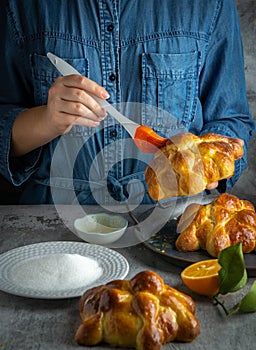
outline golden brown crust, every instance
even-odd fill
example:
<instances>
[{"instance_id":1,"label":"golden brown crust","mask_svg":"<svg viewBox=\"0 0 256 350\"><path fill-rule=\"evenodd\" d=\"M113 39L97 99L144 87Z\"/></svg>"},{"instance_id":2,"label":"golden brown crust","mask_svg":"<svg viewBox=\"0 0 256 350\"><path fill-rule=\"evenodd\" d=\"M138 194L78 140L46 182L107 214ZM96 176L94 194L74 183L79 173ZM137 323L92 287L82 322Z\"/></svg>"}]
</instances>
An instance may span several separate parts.
<instances>
[{"instance_id":1,"label":"golden brown crust","mask_svg":"<svg viewBox=\"0 0 256 350\"><path fill-rule=\"evenodd\" d=\"M230 138L220 135L209 133L199 137L190 133L182 133L173 136L164 147L157 151L153 160L146 169L145 176L148 187L148 191L152 199L156 200L160 200L176 196L184 196L196 194L201 192L205 189L207 185L230 177L234 174L235 164L235 160L243 156L243 148L236 138Z\"/></svg>"},{"instance_id":2,"label":"golden brown crust","mask_svg":"<svg viewBox=\"0 0 256 350\"><path fill-rule=\"evenodd\" d=\"M106 342L112 346L133 347L139 350L160 350L162 345L175 339L180 341L191 342L200 332L199 322L195 316L195 304L192 298L185 294L165 284L162 278L157 274L151 271L142 271L129 280L118 280L91 289L85 292L80 300L79 307L82 322L77 331L75 337L76 342L81 345L94 345L102 342Z\"/></svg>"},{"instance_id":3,"label":"golden brown crust","mask_svg":"<svg viewBox=\"0 0 256 350\"><path fill-rule=\"evenodd\" d=\"M225 193L216 198L214 201L206 205L200 205L196 204L196 210L193 210L194 204L187 207L183 214L179 219L178 227L180 227L180 234L176 242L177 249L183 251L194 251L200 249L206 249L211 256L216 257L220 251L227 247L242 242L243 253L249 253L256 249L256 215L254 205L246 200L240 200L237 196Z\"/></svg>"}]
</instances>

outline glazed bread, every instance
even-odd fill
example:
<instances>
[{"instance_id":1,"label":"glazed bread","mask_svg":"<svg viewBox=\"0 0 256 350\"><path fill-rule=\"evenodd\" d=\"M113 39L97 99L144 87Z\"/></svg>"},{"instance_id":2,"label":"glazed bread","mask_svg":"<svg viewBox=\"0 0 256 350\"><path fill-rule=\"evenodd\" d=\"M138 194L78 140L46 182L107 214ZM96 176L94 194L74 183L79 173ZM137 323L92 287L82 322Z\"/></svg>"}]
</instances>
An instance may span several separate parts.
<instances>
[{"instance_id":1,"label":"glazed bread","mask_svg":"<svg viewBox=\"0 0 256 350\"><path fill-rule=\"evenodd\" d=\"M210 133L201 136L197 136L191 133L182 133L173 136L170 140L168 140L166 145L157 151L153 160L145 170L145 177L149 194L153 200L160 200L178 196L186 196L200 193L205 190L207 185L230 177L234 174L235 164L235 160L243 156L243 148L237 139Z\"/></svg>"},{"instance_id":2,"label":"glazed bread","mask_svg":"<svg viewBox=\"0 0 256 350\"><path fill-rule=\"evenodd\" d=\"M78 344L83 345L95 345L101 342L105 342L114 347L131 347L141 350L157 350L161 349L162 344L175 340L189 342L193 340L200 332L199 322L195 316L195 304L192 298L165 284L162 278L157 274L151 271L142 271L129 280L116 280L106 284L91 289L85 292L80 300L79 307L82 323L76 332L75 339Z\"/></svg>"},{"instance_id":3,"label":"glazed bread","mask_svg":"<svg viewBox=\"0 0 256 350\"><path fill-rule=\"evenodd\" d=\"M180 234L175 243L178 250L183 251L195 251L199 249L205 249L213 257L217 257L219 252L225 248L238 243L242 242L242 249L244 253L250 253L256 249L256 216L255 209L252 203L246 200L240 200L237 196L225 193L219 196L213 201L207 205L193 204L189 205L179 219L178 226Z\"/></svg>"}]
</instances>

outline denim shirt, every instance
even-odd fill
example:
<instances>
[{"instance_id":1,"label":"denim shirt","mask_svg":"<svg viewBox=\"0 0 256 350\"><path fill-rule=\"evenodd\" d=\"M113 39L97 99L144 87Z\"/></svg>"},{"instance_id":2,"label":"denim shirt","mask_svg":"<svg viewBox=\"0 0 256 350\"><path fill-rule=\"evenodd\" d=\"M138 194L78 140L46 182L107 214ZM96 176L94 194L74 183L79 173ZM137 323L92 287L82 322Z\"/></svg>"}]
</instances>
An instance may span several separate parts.
<instances>
[{"instance_id":1,"label":"denim shirt","mask_svg":"<svg viewBox=\"0 0 256 350\"><path fill-rule=\"evenodd\" d=\"M13 122L22 110L47 103L48 90L59 74L47 58L47 52L51 52L65 59L81 73L106 88L110 95L109 102L131 119L140 124L151 126L160 134L169 137L180 131L189 131L198 135L209 132L242 138L245 142L245 156L236 161L235 175L227 181L227 188L233 186L246 166L246 150L254 129L254 122L250 114L246 93L243 60L243 52L238 17L233 0L151 0L143 1L121 0L54 0L25 0L4 0L0 10L0 61L1 73L0 96L0 172L16 186L22 186L23 192L20 203L109 203L114 200L122 201L145 190L144 171L153 156L139 151L122 126L109 115L98 128L74 126L70 132L16 160L10 156L11 133ZM145 194L143 202L151 202Z\"/></svg>"}]
</instances>

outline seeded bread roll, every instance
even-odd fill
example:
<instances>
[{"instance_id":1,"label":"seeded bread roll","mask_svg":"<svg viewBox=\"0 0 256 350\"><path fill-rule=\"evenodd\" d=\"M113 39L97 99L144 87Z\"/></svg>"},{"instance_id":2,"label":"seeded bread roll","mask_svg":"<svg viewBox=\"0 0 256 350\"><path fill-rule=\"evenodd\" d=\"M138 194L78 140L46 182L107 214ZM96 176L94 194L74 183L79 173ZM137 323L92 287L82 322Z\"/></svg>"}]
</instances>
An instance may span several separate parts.
<instances>
[{"instance_id":1,"label":"seeded bread roll","mask_svg":"<svg viewBox=\"0 0 256 350\"><path fill-rule=\"evenodd\" d=\"M157 151L153 160L146 169L145 174L149 194L153 200L160 200L178 196L186 196L200 193L206 189L207 185L230 177L234 174L235 166L235 161L243 156L243 149L237 138L231 138L211 133L206 134L199 137L191 133L182 133L173 136L170 140L168 140L166 145Z\"/></svg>"},{"instance_id":2,"label":"seeded bread roll","mask_svg":"<svg viewBox=\"0 0 256 350\"><path fill-rule=\"evenodd\" d=\"M189 205L179 219L178 225L180 234L175 244L178 250L183 251L195 251L199 249L205 249L213 257L217 257L219 252L225 248L238 243L242 243L242 249L244 253L249 253L256 250L256 216L255 209L252 203L246 200L241 200L237 197L231 194L223 193L210 203L205 205L193 204Z\"/></svg>"},{"instance_id":3,"label":"seeded bread roll","mask_svg":"<svg viewBox=\"0 0 256 350\"><path fill-rule=\"evenodd\" d=\"M160 350L163 344L174 340L188 342L192 341L200 332L199 322L195 316L195 304L192 298L185 294L165 284L162 278L157 274L151 271L142 271L129 280L117 280L91 289L85 292L80 301L79 307L82 323L78 329L75 338L76 342L81 345L95 345L101 342L105 342L112 346L135 348L138 350Z\"/></svg>"}]
</instances>

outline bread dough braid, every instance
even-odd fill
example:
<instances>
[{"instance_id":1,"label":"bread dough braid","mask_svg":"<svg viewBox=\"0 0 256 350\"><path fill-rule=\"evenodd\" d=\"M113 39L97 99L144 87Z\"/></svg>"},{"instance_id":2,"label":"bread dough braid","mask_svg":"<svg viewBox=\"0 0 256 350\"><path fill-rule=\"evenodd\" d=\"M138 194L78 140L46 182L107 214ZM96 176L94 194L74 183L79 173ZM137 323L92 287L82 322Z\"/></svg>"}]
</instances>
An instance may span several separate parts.
<instances>
[{"instance_id":1,"label":"bread dough braid","mask_svg":"<svg viewBox=\"0 0 256 350\"><path fill-rule=\"evenodd\" d=\"M139 350L160 350L163 343L175 340L188 342L192 341L200 332L199 322L195 316L195 304L192 298L165 284L162 278L157 274L151 271L142 271L136 275L130 280L117 280L91 289L85 292L80 301L79 307L82 323L76 333L75 339L78 344L85 345L95 345L101 342L106 342L112 346L129 347L133 347Z\"/></svg>"},{"instance_id":2,"label":"bread dough braid","mask_svg":"<svg viewBox=\"0 0 256 350\"><path fill-rule=\"evenodd\" d=\"M185 251L194 251L200 249L205 249L212 257L217 257L219 252L225 248L238 243L242 242L242 249L244 253L249 253L256 249L256 216L255 209L252 203L246 200L241 200L235 196L227 193L219 195L214 201L206 205L192 204L187 207L182 215L179 219L180 234L175 244L178 250Z\"/></svg>"},{"instance_id":3,"label":"bread dough braid","mask_svg":"<svg viewBox=\"0 0 256 350\"><path fill-rule=\"evenodd\" d=\"M146 169L145 176L148 187L148 192L152 199L159 200L177 196L186 196L200 193L205 190L207 185L230 177L234 174L235 166L235 160L243 156L243 148L236 138L231 138L211 133L206 134L199 137L191 133L182 133L173 136L164 147L157 151L153 160Z\"/></svg>"}]
</instances>

